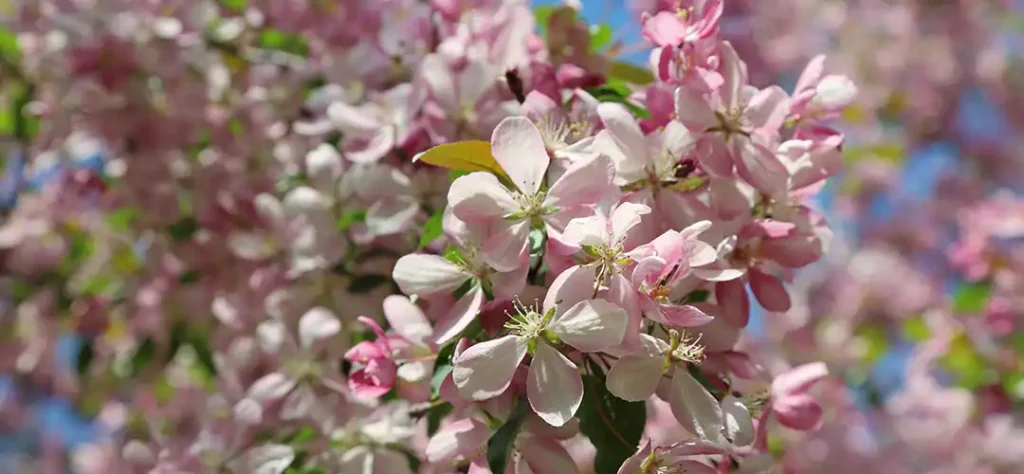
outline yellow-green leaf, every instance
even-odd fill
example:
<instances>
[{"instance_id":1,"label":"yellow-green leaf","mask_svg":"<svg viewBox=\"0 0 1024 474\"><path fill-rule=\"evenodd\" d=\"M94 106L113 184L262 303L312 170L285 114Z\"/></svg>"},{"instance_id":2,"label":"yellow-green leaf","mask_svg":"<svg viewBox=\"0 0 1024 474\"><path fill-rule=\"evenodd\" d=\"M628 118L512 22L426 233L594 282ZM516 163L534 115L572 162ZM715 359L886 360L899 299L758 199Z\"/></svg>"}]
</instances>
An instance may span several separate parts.
<instances>
[{"instance_id":1,"label":"yellow-green leaf","mask_svg":"<svg viewBox=\"0 0 1024 474\"><path fill-rule=\"evenodd\" d=\"M653 83L655 79L652 73L645 68L627 62L619 61L611 63L610 77L621 79L627 82L638 85L645 85Z\"/></svg>"},{"instance_id":2,"label":"yellow-green leaf","mask_svg":"<svg viewBox=\"0 0 1024 474\"><path fill-rule=\"evenodd\" d=\"M438 145L416 156L413 160L449 169L471 172L483 171L494 174L505 181L509 181L508 176L493 156L491 152L490 143L486 141L474 140Z\"/></svg>"}]
</instances>

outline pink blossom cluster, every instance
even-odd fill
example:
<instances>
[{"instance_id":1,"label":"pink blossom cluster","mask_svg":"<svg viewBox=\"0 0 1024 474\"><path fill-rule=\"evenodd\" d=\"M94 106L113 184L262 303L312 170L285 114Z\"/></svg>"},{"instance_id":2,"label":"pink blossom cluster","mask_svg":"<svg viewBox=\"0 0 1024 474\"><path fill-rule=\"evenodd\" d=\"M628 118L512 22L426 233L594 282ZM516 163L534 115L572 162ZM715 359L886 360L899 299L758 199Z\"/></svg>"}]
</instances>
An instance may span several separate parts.
<instances>
[{"instance_id":1,"label":"pink blossom cluster","mask_svg":"<svg viewBox=\"0 0 1024 474\"><path fill-rule=\"evenodd\" d=\"M843 134L829 124L853 103L858 90L847 76L826 73L823 56L808 61L793 92L750 84L753 73L721 31L723 1L691 1L639 20L653 49L645 66L625 64L571 5L535 12L522 0L175 1L39 0L14 4L14 30L3 32L4 78L16 100L9 148L32 157L24 175L35 176L54 163L64 169L37 192L21 192L0 228L2 371L16 388L0 398L4 422L15 430L32 424L26 408L39 396L63 396L93 420L98 435L63 458L58 432L37 455L43 473L69 466L79 473L551 473L770 472L781 467L769 433L814 431L823 424L825 410L815 391L831 379L824 361L767 364L745 347L753 297L766 310L782 313L794 306L788 282L830 250L833 231L809 202L842 167ZM76 158L91 147L103 150L103 169L76 168ZM73 333L81 344L69 367L61 358L61 340Z\"/></svg>"}]
</instances>

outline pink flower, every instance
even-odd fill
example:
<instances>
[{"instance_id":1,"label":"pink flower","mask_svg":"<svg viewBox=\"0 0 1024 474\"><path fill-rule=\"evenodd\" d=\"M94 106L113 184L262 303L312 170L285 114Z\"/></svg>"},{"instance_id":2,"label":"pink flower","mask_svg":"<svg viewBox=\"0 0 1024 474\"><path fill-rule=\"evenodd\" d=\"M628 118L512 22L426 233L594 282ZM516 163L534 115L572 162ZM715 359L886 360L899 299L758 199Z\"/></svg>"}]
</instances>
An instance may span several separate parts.
<instances>
[{"instance_id":1,"label":"pink flower","mask_svg":"<svg viewBox=\"0 0 1024 474\"><path fill-rule=\"evenodd\" d=\"M746 65L740 60L728 42L723 42L721 49L722 73L725 82L708 98L697 91L684 87L676 88L675 101L677 119L692 130L706 133L705 137L710 140L712 152L702 156L702 164L709 173L720 176L732 176L734 166L742 178L760 191L771 192L785 185L787 176L786 169L762 141L776 136L790 109L789 96L779 87L775 85L759 91L747 83Z\"/></svg>"},{"instance_id":2,"label":"pink flower","mask_svg":"<svg viewBox=\"0 0 1024 474\"><path fill-rule=\"evenodd\" d=\"M804 431L814 430L821 425L823 410L821 406L808 392L815 384L825 378L828 374L828 367L822 362L814 362L795 367L784 373L779 375L773 380L771 388L771 408L773 416L783 425L793 429Z\"/></svg>"},{"instance_id":3,"label":"pink flower","mask_svg":"<svg viewBox=\"0 0 1024 474\"><path fill-rule=\"evenodd\" d=\"M478 172L463 176L453 182L448 194L449 205L454 215L470 226L489 229L482 247L482 256L489 265L500 271L512 271L525 266L528 255L529 234L531 229L544 229L549 237L557 238L571 218L585 212L609 190L613 172L608 158L595 157L572 166L549 187L544 185L550 159L540 133L533 123L522 117L506 118L495 130L491 142L494 157L511 179L513 187L509 190L491 173Z\"/></svg>"},{"instance_id":4,"label":"pink flower","mask_svg":"<svg viewBox=\"0 0 1024 474\"><path fill-rule=\"evenodd\" d=\"M458 251L444 255L410 254L399 259L393 270L393 278L403 292L409 295L431 295L456 291L462 288L468 288L437 325L434 332L434 341L438 344L443 344L453 339L471 323L488 299L508 300L524 286L528 267L524 265L513 268L509 271L498 271L487 263L475 236L462 221L456 218L449 207L445 213L443 223L446 233L454 242Z\"/></svg>"},{"instance_id":5,"label":"pink flower","mask_svg":"<svg viewBox=\"0 0 1024 474\"><path fill-rule=\"evenodd\" d=\"M693 268L710 264L716 261L718 255L711 246L697 239L699 235L710 227L710 221L701 221L679 232L669 230L650 243L633 250L630 255L637 263L631 277L632 286L637 290L639 306L644 315L656 322L673 326L686 327L700 326L709 322L712 318L693 306L672 303L670 297L673 287L677 282L690 275Z\"/></svg>"},{"instance_id":6,"label":"pink flower","mask_svg":"<svg viewBox=\"0 0 1024 474\"><path fill-rule=\"evenodd\" d=\"M360 106L353 106L341 101L333 102L327 109L327 115L343 134L343 148L346 158L356 163L373 163L378 161L394 149L401 147L411 138L411 122L415 113L421 107L422 97L414 92L413 85L403 84L372 97L370 101Z\"/></svg>"},{"instance_id":7,"label":"pink flower","mask_svg":"<svg viewBox=\"0 0 1024 474\"><path fill-rule=\"evenodd\" d=\"M821 121L837 118L842 111L854 103L858 93L858 89L848 77L841 75L823 75L825 56L820 55L812 58L801 75L794 90L791 114L795 118L799 120L805 119Z\"/></svg>"},{"instance_id":8,"label":"pink flower","mask_svg":"<svg viewBox=\"0 0 1024 474\"><path fill-rule=\"evenodd\" d=\"M721 18L724 9L722 0L703 0L695 2L694 6L684 9L679 9L675 13L664 11L658 13L651 17L645 14L642 20L644 37L657 46L667 46L678 47L684 43L696 41L710 37L717 32L719 19Z\"/></svg>"},{"instance_id":9,"label":"pink flower","mask_svg":"<svg viewBox=\"0 0 1024 474\"><path fill-rule=\"evenodd\" d=\"M527 378L527 396L534 411L551 426L562 426L574 416L582 401L583 383L576 365L551 344L563 342L582 352L601 351L621 343L625 330L626 315L624 310L603 299L587 300L574 292L552 289L545 300L542 313L521 305L506 326L512 333L496 339L475 344L464 351L454 361L453 380L462 395L475 400L482 400L499 395L507 389L518 366L529 352L533 355Z\"/></svg>"},{"instance_id":10,"label":"pink flower","mask_svg":"<svg viewBox=\"0 0 1024 474\"><path fill-rule=\"evenodd\" d=\"M361 366L350 374L348 380L349 388L358 396L372 398L383 396L394 386L397 376L398 367L392 357L393 351L389 341L383 330L376 322L365 317L358 317L359 321L373 330L377 336L377 341L362 341L345 353L344 359Z\"/></svg>"}]
</instances>

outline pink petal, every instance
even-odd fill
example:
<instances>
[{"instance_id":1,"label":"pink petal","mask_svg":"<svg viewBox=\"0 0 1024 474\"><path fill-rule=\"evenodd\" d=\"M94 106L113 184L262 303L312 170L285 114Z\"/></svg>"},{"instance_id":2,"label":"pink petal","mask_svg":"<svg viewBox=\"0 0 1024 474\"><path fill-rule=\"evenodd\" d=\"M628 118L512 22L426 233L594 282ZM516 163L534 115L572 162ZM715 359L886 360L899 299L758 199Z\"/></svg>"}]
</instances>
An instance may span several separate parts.
<instances>
[{"instance_id":1,"label":"pink petal","mask_svg":"<svg viewBox=\"0 0 1024 474\"><path fill-rule=\"evenodd\" d=\"M704 135L702 146L702 151L698 156L700 163L705 171L713 177L726 178L731 178L734 174L733 170L736 161L733 158L734 152L730 151L728 144L724 141L724 135L717 133Z\"/></svg>"},{"instance_id":2,"label":"pink petal","mask_svg":"<svg viewBox=\"0 0 1024 474\"><path fill-rule=\"evenodd\" d=\"M616 207L611 216L612 238L613 242L622 242L626 237L628 232L640 223L642 216L647 215L651 213L651 208L645 205L628 202L623 202Z\"/></svg>"},{"instance_id":3,"label":"pink petal","mask_svg":"<svg viewBox=\"0 0 1024 474\"><path fill-rule=\"evenodd\" d=\"M392 329L406 339L417 344L424 344L433 331L430 323L421 309L417 306L407 297L400 295L390 295L383 300L383 307L384 315Z\"/></svg>"},{"instance_id":4,"label":"pink petal","mask_svg":"<svg viewBox=\"0 0 1024 474\"><path fill-rule=\"evenodd\" d=\"M483 258L489 266L501 272L511 272L528 265L529 255L529 242L530 222L526 220L512 220L502 219L494 222L490 236L481 249Z\"/></svg>"},{"instance_id":5,"label":"pink petal","mask_svg":"<svg viewBox=\"0 0 1024 474\"><path fill-rule=\"evenodd\" d=\"M301 318L298 325L298 330L301 347L308 348L318 341L328 339L338 334L341 329L341 323L335 315L328 309L321 307L314 307L305 313Z\"/></svg>"},{"instance_id":6,"label":"pink petal","mask_svg":"<svg viewBox=\"0 0 1024 474\"><path fill-rule=\"evenodd\" d=\"M579 474L579 469L576 462L566 449L555 439L547 437L532 436L525 438L520 447L521 458L520 465L524 462L529 465L534 474Z\"/></svg>"},{"instance_id":7,"label":"pink petal","mask_svg":"<svg viewBox=\"0 0 1024 474\"><path fill-rule=\"evenodd\" d=\"M594 204L600 200L602 196L609 192L615 172L614 166L608 157L600 155L590 159L574 164L553 184L549 190L544 203L546 206L563 207L569 207Z\"/></svg>"},{"instance_id":8,"label":"pink petal","mask_svg":"<svg viewBox=\"0 0 1024 474\"><path fill-rule=\"evenodd\" d=\"M458 335L474 320L479 313L484 302L485 296L483 292L480 288L474 288L459 299L451 308L447 314L439 321L435 330L433 340L439 346L445 344Z\"/></svg>"},{"instance_id":9,"label":"pink petal","mask_svg":"<svg viewBox=\"0 0 1024 474\"><path fill-rule=\"evenodd\" d=\"M625 310L627 315L627 321L625 333L622 343L623 350L631 350L639 347L640 341L640 334L642 322L642 316L637 298L637 291L631 284L627 278L620 274L616 274L610 279L607 297L609 301Z\"/></svg>"},{"instance_id":10,"label":"pink petal","mask_svg":"<svg viewBox=\"0 0 1024 474\"><path fill-rule=\"evenodd\" d=\"M455 81L450 67L440 55L432 54L424 58L419 67L419 72L432 91L434 97L441 106L448 110L453 111L458 109L459 105L455 89Z\"/></svg>"},{"instance_id":11,"label":"pink petal","mask_svg":"<svg viewBox=\"0 0 1024 474\"><path fill-rule=\"evenodd\" d=\"M519 364L525 356L527 349L527 341L516 336L508 335L498 339L482 342L469 347L455 358L452 377L462 396L475 400L484 400L499 395L507 389Z\"/></svg>"},{"instance_id":12,"label":"pink petal","mask_svg":"<svg viewBox=\"0 0 1024 474\"><path fill-rule=\"evenodd\" d=\"M670 391L669 402L673 413L677 419L684 427L704 440L715 442L722 440L723 421L721 408L719 402L709 393L707 389L689 374L686 369L676 368L672 380L672 387Z\"/></svg>"},{"instance_id":13,"label":"pink petal","mask_svg":"<svg viewBox=\"0 0 1024 474\"><path fill-rule=\"evenodd\" d=\"M760 91L749 101L745 114L757 131L764 130L774 133L781 127L790 109L790 99L784 90L777 86L771 86Z\"/></svg>"},{"instance_id":14,"label":"pink petal","mask_svg":"<svg viewBox=\"0 0 1024 474\"><path fill-rule=\"evenodd\" d=\"M674 96L676 119L695 132L701 132L707 129L718 125L718 121L707 99L701 94L685 87L680 87L676 89Z\"/></svg>"},{"instance_id":15,"label":"pink petal","mask_svg":"<svg viewBox=\"0 0 1024 474\"><path fill-rule=\"evenodd\" d=\"M742 98L742 91L744 87L748 85L747 75L745 65L739 57L736 51L728 41L724 41L721 45L720 50L720 60L721 64L720 69L724 82L718 92L722 102L722 106L730 108L739 105Z\"/></svg>"},{"instance_id":16,"label":"pink petal","mask_svg":"<svg viewBox=\"0 0 1024 474\"><path fill-rule=\"evenodd\" d=\"M575 365L566 357L546 343L542 342L537 345L536 352L530 366L527 383L527 393L530 404L534 411L550 425L558 427L567 423L575 414L581 403L584 392L583 383Z\"/></svg>"},{"instance_id":17,"label":"pink petal","mask_svg":"<svg viewBox=\"0 0 1024 474\"><path fill-rule=\"evenodd\" d=\"M388 357L388 353L381 344L373 341L362 341L349 349L343 357L347 360L361 364L368 364L370 360Z\"/></svg>"},{"instance_id":18,"label":"pink petal","mask_svg":"<svg viewBox=\"0 0 1024 474\"><path fill-rule=\"evenodd\" d=\"M791 300L789 295L782 282L778 278L763 273L752 268L748 274L751 288L758 301L766 310L774 312L784 312L789 310L791 306Z\"/></svg>"},{"instance_id":19,"label":"pink petal","mask_svg":"<svg viewBox=\"0 0 1024 474\"><path fill-rule=\"evenodd\" d=\"M493 174L482 172L475 172L458 178L453 182L448 192L448 205L456 217L467 222L484 219L491 219L503 217L519 209L519 205L515 201L511 193L503 186Z\"/></svg>"},{"instance_id":20,"label":"pink petal","mask_svg":"<svg viewBox=\"0 0 1024 474\"><path fill-rule=\"evenodd\" d=\"M788 396L771 402L772 412L778 422L789 428L802 431L811 431L816 429L821 425L823 417L823 407L811 396L803 393Z\"/></svg>"},{"instance_id":21,"label":"pink petal","mask_svg":"<svg viewBox=\"0 0 1024 474\"><path fill-rule=\"evenodd\" d=\"M812 362L795 367L775 377L772 384L772 396L778 398L783 398L793 394L806 392L812 386L828 376L828 366L823 362Z\"/></svg>"},{"instance_id":22,"label":"pink petal","mask_svg":"<svg viewBox=\"0 0 1024 474\"><path fill-rule=\"evenodd\" d=\"M745 328L749 321L749 299L743 282L739 280L733 280L720 282L715 285L715 295L720 309L719 316L730 325L736 328Z\"/></svg>"},{"instance_id":23,"label":"pink petal","mask_svg":"<svg viewBox=\"0 0 1024 474\"><path fill-rule=\"evenodd\" d=\"M745 181L761 192L774 196L785 192L788 184L789 174L788 170L775 153L764 146L750 139L743 137L734 137L733 142L737 173Z\"/></svg>"},{"instance_id":24,"label":"pink petal","mask_svg":"<svg viewBox=\"0 0 1024 474\"><path fill-rule=\"evenodd\" d=\"M526 194L536 194L541 186L550 161L540 132L530 120L524 117L509 117L500 122L492 134L491 142L492 152L495 158L519 189Z\"/></svg>"},{"instance_id":25,"label":"pink petal","mask_svg":"<svg viewBox=\"0 0 1024 474\"><path fill-rule=\"evenodd\" d=\"M472 458L477 450L486 445L492 431L483 423L473 418L466 418L454 422L440 429L430 440L425 449L426 460L433 463L457 461Z\"/></svg>"},{"instance_id":26,"label":"pink petal","mask_svg":"<svg viewBox=\"0 0 1024 474\"><path fill-rule=\"evenodd\" d=\"M393 278L403 293L414 295L436 293L455 290L471 277L455 264L440 256L420 254L412 254L401 257L398 261L393 271Z\"/></svg>"},{"instance_id":27,"label":"pink petal","mask_svg":"<svg viewBox=\"0 0 1024 474\"><path fill-rule=\"evenodd\" d=\"M392 389L395 383L397 372L397 367L395 363L388 359L371 359L364 368L350 374L348 380L349 387L358 397L374 398L382 396Z\"/></svg>"},{"instance_id":28,"label":"pink petal","mask_svg":"<svg viewBox=\"0 0 1024 474\"><path fill-rule=\"evenodd\" d=\"M647 20L643 25L643 36L657 46L679 46L687 36L687 29L685 24L671 12L666 11L662 11Z\"/></svg>"},{"instance_id":29,"label":"pink petal","mask_svg":"<svg viewBox=\"0 0 1024 474\"><path fill-rule=\"evenodd\" d=\"M660 304L659 308L668 324L679 327L697 327L710 323L714 318L695 307L690 305L682 305Z\"/></svg>"},{"instance_id":30,"label":"pink petal","mask_svg":"<svg viewBox=\"0 0 1024 474\"><path fill-rule=\"evenodd\" d=\"M497 74L487 63L480 61L470 61L459 74L458 82L459 90L459 104L470 104L475 105L486 92L495 86Z\"/></svg>"},{"instance_id":31,"label":"pink petal","mask_svg":"<svg viewBox=\"0 0 1024 474\"><path fill-rule=\"evenodd\" d=\"M580 302L588 300L592 297L596 275L595 269L591 267L583 267L578 265L570 268L560 274L552 283L545 297L542 308L544 312L558 305L558 313L563 312Z\"/></svg>"},{"instance_id":32,"label":"pink petal","mask_svg":"<svg viewBox=\"0 0 1024 474\"><path fill-rule=\"evenodd\" d=\"M622 357L612 366L607 375L606 384L609 391L614 395L624 400L631 401L640 401L647 400L656 390L665 371L664 366L665 356L654 356L645 354L643 355Z\"/></svg>"},{"instance_id":33,"label":"pink petal","mask_svg":"<svg viewBox=\"0 0 1024 474\"><path fill-rule=\"evenodd\" d=\"M587 301L582 301L574 305L566 311L556 316L549 324L548 328L557 335L562 341L583 352L595 352L619 345L622 341L625 334L628 315L625 310L603 299L599 298Z\"/></svg>"},{"instance_id":34,"label":"pink petal","mask_svg":"<svg viewBox=\"0 0 1024 474\"><path fill-rule=\"evenodd\" d=\"M800 92L813 87L818 82L822 75L824 70L824 64L826 59L826 55L818 55L811 59L801 74L797 82L794 91Z\"/></svg>"},{"instance_id":35,"label":"pink petal","mask_svg":"<svg viewBox=\"0 0 1024 474\"><path fill-rule=\"evenodd\" d=\"M599 105L597 109L598 114L610 135L627 160L635 160L646 161L649 155L644 136L636 120L622 104L607 102Z\"/></svg>"}]
</instances>

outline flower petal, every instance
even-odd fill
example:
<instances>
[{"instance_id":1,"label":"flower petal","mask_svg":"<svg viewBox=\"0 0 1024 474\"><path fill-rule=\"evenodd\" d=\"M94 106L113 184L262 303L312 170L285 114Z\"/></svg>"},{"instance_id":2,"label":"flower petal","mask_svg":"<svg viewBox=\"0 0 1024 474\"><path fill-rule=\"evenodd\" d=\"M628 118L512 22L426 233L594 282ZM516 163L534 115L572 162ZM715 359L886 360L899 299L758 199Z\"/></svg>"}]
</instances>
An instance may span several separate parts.
<instances>
[{"instance_id":1,"label":"flower petal","mask_svg":"<svg viewBox=\"0 0 1024 474\"><path fill-rule=\"evenodd\" d=\"M828 366L823 362L812 362L795 367L784 373L778 375L773 381L771 390L774 398L781 398L791 394L805 392L813 385L828 376Z\"/></svg>"},{"instance_id":2,"label":"flower petal","mask_svg":"<svg viewBox=\"0 0 1024 474\"><path fill-rule=\"evenodd\" d=\"M393 273L393 278L403 292L410 295L416 295L452 291L456 289L471 277L455 264L440 256L421 254L410 254L402 257L397 261Z\"/></svg>"},{"instance_id":3,"label":"flower petal","mask_svg":"<svg viewBox=\"0 0 1024 474\"><path fill-rule=\"evenodd\" d=\"M490 429L483 423L473 418L466 418L451 423L438 431L429 441L425 450L426 459L431 463L448 462L471 458L476 451L485 445L491 434Z\"/></svg>"},{"instance_id":4,"label":"flower petal","mask_svg":"<svg viewBox=\"0 0 1024 474\"><path fill-rule=\"evenodd\" d=\"M676 119L695 132L701 132L718 124L717 119L707 99L699 93L687 87L680 87L675 90L674 97Z\"/></svg>"},{"instance_id":5,"label":"flower petal","mask_svg":"<svg viewBox=\"0 0 1024 474\"><path fill-rule=\"evenodd\" d=\"M672 411L679 422L690 431L703 439L715 442L723 440L722 432L723 428L722 413L719 402L695 379L684 369L676 368L673 376L669 399Z\"/></svg>"},{"instance_id":6,"label":"flower petal","mask_svg":"<svg viewBox=\"0 0 1024 474\"><path fill-rule=\"evenodd\" d=\"M791 306L791 299L783 283L777 278L754 269L751 269L748 273L751 289L758 301L766 310L774 312L784 312L789 310Z\"/></svg>"},{"instance_id":7,"label":"flower petal","mask_svg":"<svg viewBox=\"0 0 1024 474\"><path fill-rule=\"evenodd\" d=\"M751 444L754 440L755 430L749 410L741 401L731 395L724 398L721 403L724 421L726 438L733 444L737 446L745 446Z\"/></svg>"},{"instance_id":8,"label":"flower petal","mask_svg":"<svg viewBox=\"0 0 1024 474\"><path fill-rule=\"evenodd\" d=\"M651 208L645 205L629 202L623 202L616 207L611 216L612 237L614 242L621 242L626 236L628 232L641 222L642 216L650 214Z\"/></svg>"},{"instance_id":9,"label":"flower petal","mask_svg":"<svg viewBox=\"0 0 1024 474\"><path fill-rule=\"evenodd\" d=\"M484 292L479 288L475 288L464 295L455 303L444 318L439 321L435 329L433 339L436 344L442 345L448 342L453 338L457 336L469 325L478 314L484 302Z\"/></svg>"},{"instance_id":10,"label":"flower petal","mask_svg":"<svg viewBox=\"0 0 1024 474\"><path fill-rule=\"evenodd\" d=\"M627 356L620 358L608 372L606 382L607 389L614 395L624 400L631 401L642 401L648 399L655 391L665 370L665 356L658 357L645 354L636 356Z\"/></svg>"},{"instance_id":11,"label":"flower petal","mask_svg":"<svg viewBox=\"0 0 1024 474\"><path fill-rule=\"evenodd\" d=\"M414 343L423 344L434 331L422 310L407 297L400 295L390 295L383 300L383 307L384 315L392 329L403 337Z\"/></svg>"},{"instance_id":12,"label":"flower petal","mask_svg":"<svg viewBox=\"0 0 1024 474\"><path fill-rule=\"evenodd\" d=\"M603 299L596 299L580 302L555 317L547 327L565 342L577 349L584 352L593 352L603 350L620 344L624 338L628 316L625 310Z\"/></svg>"},{"instance_id":13,"label":"flower petal","mask_svg":"<svg viewBox=\"0 0 1024 474\"><path fill-rule=\"evenodd\" d=\"M597 112L611 137L628 161L645 164L649 158L645 138L636 120L622 104L606 102L598 105Z\"/></svg>"},{"instance_id":14,"label":"flower petal","mask_svg":"<svg viewBox=\"0 0 1024 474\"><path fill-rule=\"evenodd\" d=\"M484 172L474 172L456 179L449 188L448 195L448 206L456 217L464 221L498 218L510 214L519 208L508 189L502 186L495 175Z\"/></svg>"},{"instance_id":15,"label":"flower petal","mask_svg":"<svg viewBox=\"0 0 1024 474\"><path fill-rule=\"evenodd\" d=\"M548 424L558 427L567 423L575 414L581 403L584 391L583 383L575 365L566 357L546 343L541 342L537 346L529 371L527 382L527 394L532 409Z\"/></svg>"},{"instance_id":16,"label":"flower petal","mask_svg":"<svg viewBox=\"0 0 1024 474\"><path fill-rule=\"evenodd\" d=\"M539 191L550 161L540 132L530 120L524 117L509 117L500 122L492 134L491 143L492 150L495 160L499 163L521 192L532 195Z\"/></svg>"},{"instance_id":17,"label":"flower petal","mask_svg":"<svg viewBox=\"0 0 1024 474\"><path fill-rule=\"evenodd\" d=\"M599 155L593 158L573 164L551 187L544 202L545 206L568 207L593 204L599 201L608 192L615 174L615 169L609 157L603 155Z\"/></svg>"},{"instance_id":18,"label":"flower petal","mask_svg":"<svg viewBox=\"0 0 1024 474\"><path fill-rule=\"evenodd\" d=\"M322 307L314 307L305 313L301 318L298 325L298 332L301 345L305 348L309 348L317 341L327 339L332 337L339 333L341 329L341 323L331 311Z\"/></svg>"},{"instance_id":19,"label":"flower petal","mask_svg":"<svg viewBox=\"0 0 1024 474\"><path fill-rule=\"evenodd\" d=\"M440 55L432 54L424 58L419 67L419 71L425 81L432 91L434 97L441 106L448 110L453 111L457 109L459 105L456 95L455 86L455 81L450 67Z\"/></svg>"},{"instance_id":20,"label":"flower petal","mask_svg":"<svg viewBox=\"0 0 1024 474\"><path fill-rule=\"evenodd\" d=\"M502 219L494 222L491 235L481 249L481 256L488 265L500 272L511 272L528 265L530 221L524 220L517 221Z\"/></svg>"},{"instance_id":21,"label":"flower petal","mask_svg":"<svg viewBox=\"0 0 1024 474\"><path fill-rule=\"evenodd\" d=\"M519 336L509 335L498 339L482 342L469 347L455 358L452 377L462 396L475 400L484 400L499 395L507 389L519 364L525 356L527 349L527 341Z\"/></svg>"}]
</instances>

